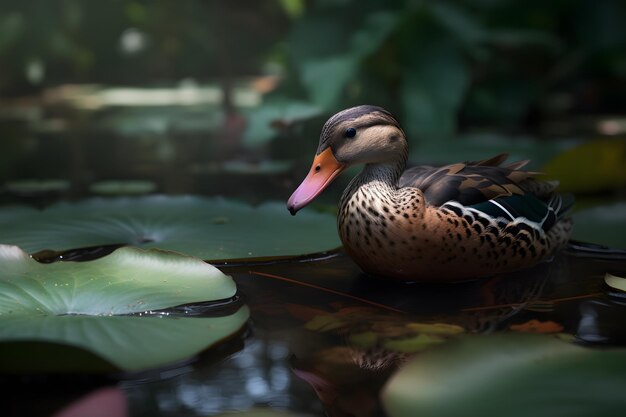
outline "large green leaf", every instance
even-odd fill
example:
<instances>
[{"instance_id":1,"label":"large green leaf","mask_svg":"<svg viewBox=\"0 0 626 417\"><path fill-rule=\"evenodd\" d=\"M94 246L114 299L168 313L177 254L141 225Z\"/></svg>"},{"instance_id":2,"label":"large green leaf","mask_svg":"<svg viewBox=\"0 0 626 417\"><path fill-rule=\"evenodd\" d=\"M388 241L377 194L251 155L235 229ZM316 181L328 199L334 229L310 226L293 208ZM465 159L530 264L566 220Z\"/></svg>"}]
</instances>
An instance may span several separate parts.
<instances>
[{"instance_id":1,"label":"large green leaf","mask_svg":"<svg viewBox=\"0 0 626 417\"><path fill-rule=\"evenodd\" d=\"M0 317L0 371L24 372L36 371L82 372L100 370L104 367L92 358L74 365L77 354L76 347L97 355L118 369L136 371L172 364L189 358L236 333L246 322L249 315L247 307L243 307L235 313L224 317L92 316L69 315L32 317L28 316Z\"/></svg>"},{"instance_id":2,"label":"large green leaf","mask_svg":"<svg viewBox=\"0 0 626 417\"><path fill-rule=\"evenodd\" d=\"M401 14L389 11L377 11L371 13L364 17L362 26L354 33L350 39L350 53L361 59L365 58L376 52L396 28L400 20Z\"/></svg>"},{"instance_id":3,"label":"large green leaf","mask_svg":"<svg viewBox=\"0 0 626 417\"><path fill-rule=\"evenodd\" d=\"M464 9L452 3L440 2L433 2L427 6L437 21L441 23L448 31L456 36L460 42L472 45L486 40L487 33L485 29L478 20Z\"/></svg>"},{"instance_id":4,"label":"large green leaf","mask_svg":"<svg viewBox=\"0 0 626 417\"><path fill-rule=\"evenodd\" d=\"M218 198L204 198L188 196L151 196L138 198L94 199L75 204L60 203L41 211L23 207L9 207L0 209L0 242L17 245L31 253L45 249L62 250L100 245L125 244L148 248L155 247L177 251L204 259L224 259L275 256L298 255L332 249L339 246L334 216L305 210L296 217L289 216L284 203L267 203L255 208L245 204Z\"/></svg>"},{"instance_id":5,"label":"large green leaf","mask_svg":"<svg viewBox=\"0 0 626 417\"><path fill-rule=\"evenodd\" d=\"M361 68L363 60L375 53L391 34L398 24L400 16L398 13L387 11L378 11L367 14L363 18L359 28L354 30L351 36L346 36L345 39L349 39L349 44L342 48L338 48L339 41L335 38L323 45L324 54L307 54L298 53L294 56L303 55L299 64L303 83L307 90L313 102L325 109L331 109L338 105L347 85L353 80ZM346 23L340 20L335 22L336 16L333 16L321 23L319 21L312 26L316 30L312 37L328 36L328 32L323 29L328 25L344 27ZM307 38L305 44L301 46L306 49L306 43L309 43L311 38ZM333 52L329 54L329 49Z\"/></svg>"},{"instance_id":6,"label":"large green leaf","mask_svg":"<svg viewBox=\"0 0 626 417\"><path fill-rule=\"evenodd\" d=\"M438 41L421 47L413 56L408 69L405 74L401 93L405 119L411 121L406 127L412 138L424 134L450 135L456 130L456 120L458 110L469 84L468 72L460 50L451 41Z\"/></svg>"},{"instance_id":7,"label":"large green leaf","mask_svg":"<svg viewBox=\"0 0 626 417\"><path fill-rule=\"evenodd\" d=\"M35 261L19 248L14 246L0 245L0 317L24 315L51 315L74 314L103 315L126 314L160 309L188 303L226 299L235 296L236 287L231 278L225 275L216 268L197 259L169 252L154 250L147 251L130 247L120 248L108 256L89 262L60 262L44 264Z\"/></svg>"},{"instance_id":8,"label":"large green leaf","mask_svg":"<svg viewBox=\"0 0 626 417\"><path fill-rule=\"evenodd\" d=\"M492 336L471 337L447 344L439 348L420 355L395 374L384 389L383 398L384 407L391 417L419 416L424 417L485 416L550 416L609 416L620 415L626 407L626 397L622 394L626 388L626 350L596 350L573 345L548 336L500 334Z\"/></svg>"},{"instance_id":9,"label":"large green leaf","mask_svg":"<svg viewBox=\"0 0 626 417\"><path fill-rule=\"evenodd\" d=\"M60 262L48 264L37 263L18 247L0 245L0 361L0 370L17 371L44 369L71 370L73 361L67 354L79 348L100 356L117 368L128 370L139 370L179 361L193 355L238 331L246 321L249 313L243 308L231 315L217 318L115 316L113 315L145 312L185 304L226 299L234 296L236 289L234 282L216 268L197 259L169 252L154 250L147 251L129 247L121 248L106 257L87 262ZM60 350L58 345L68 347ZM28 355L29 351L40 353Z\"/></svg>"},{"instance_id":10,"label":"large green leaf","mask_svg":"<svg viewBox=\"0 0 626 417\"><path fill-rule=\"evenodd\" d=\"M353 78L359 67L359 61L357 57L349 55L338 55L314 60L309 60L302 66L302 80L308 91L314 103L326 109L332 108L338 101L347 83Z\"/></svg>"}]
</instances>

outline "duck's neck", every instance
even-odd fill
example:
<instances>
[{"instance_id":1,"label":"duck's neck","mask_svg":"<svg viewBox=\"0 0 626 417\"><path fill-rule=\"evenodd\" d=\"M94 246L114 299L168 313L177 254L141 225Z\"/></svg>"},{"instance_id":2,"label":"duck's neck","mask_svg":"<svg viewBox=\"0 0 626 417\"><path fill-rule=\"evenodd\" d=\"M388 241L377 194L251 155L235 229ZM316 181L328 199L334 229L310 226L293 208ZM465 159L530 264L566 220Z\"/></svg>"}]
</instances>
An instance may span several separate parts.
<instances>
[{"instance_id":1,"label":"duck's neck","mask_svg":"<svg viewBox=\"0 0 626 417\"><path fill-rule=\"evenodd\" d=\"M369 195L379 199L391 199L397 188L399 179L406 166L406 158L404 157L396 161L384 163L374 163L366 164L362 172L353 179L345 190L341 200L340 206L346 205L353 196L357 193Z\"/></svg>"}]
</instances>

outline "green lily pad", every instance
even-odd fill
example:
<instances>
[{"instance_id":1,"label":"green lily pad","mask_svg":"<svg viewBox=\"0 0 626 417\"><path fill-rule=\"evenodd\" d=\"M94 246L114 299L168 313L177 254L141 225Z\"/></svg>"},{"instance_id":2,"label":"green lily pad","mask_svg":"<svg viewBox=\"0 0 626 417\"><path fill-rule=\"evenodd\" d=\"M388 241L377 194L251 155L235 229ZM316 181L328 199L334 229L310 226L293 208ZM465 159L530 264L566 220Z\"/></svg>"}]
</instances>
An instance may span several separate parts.
<instances>
[{"instance_id":1,"label":"green lily pad","mask_svg":"<svg viewBox=\"0 0 626 417\"><path fill-rule=\"evenodd\" d=\"M605 283L612 288L622 291L626 292L626 278L619 277L611 274L606 273L605 278Z\"/></svg>"},{"instance_id":2,"label":"green lily pad","mask_svg":"<svg viewBox=\"0 0 626 417\"><path fill-rule=\"evenodd\" d=\"M0 370L4 372L87 372L113 370L138 371L177 363L191 357L231 336L243 327L249 316L248 307L242 307L236 313L222 317L96 316L67 315L59 316L32 316L0 317ZM96 355L114 367L108 369L95 359L90 358L75 365L76 353L75 347ZM32 342L45 343L39 351L32 347ZM24 355L25 350L32 349L32 354ZM58 344L63 349L54 349Z\"/></svg>"},{"instance_id":3,"label":"green lily pad","mask_svg":"<svg viewBox=\"0 0 626 417\"><path fill-rule=\"evenodd\" d=\"M115 181L102 181L91 184L89 188L92 193L102 195L145 195L154 192L157 186L153 181L133 180L125 180Z\"/></svg>"},{"instance_id":4,"label":"green lily pad","mask_svg":"<svg viewBox=\"0 0 626 417\"><path fill-rule=\"evenodd\" d=\"M299 255L333 249L340 245L336 230L335 216L305 210L296 217L289 216L284 203L268 203L255 207L225 199L187 196L147 196L133 198L93 199L74 204L60 203L41 211L25 207L7 207L0 209L0 242L17 245L31 253L47 249L60 251L93 246L123 244L149 248L156 247L180 252L203 259L225 259Z\"/></svg>"},{"instance_id":5,"label":"green lily pad","mask_svg":"<svg viewBox=\"0 0 626 417\"><path fill-rule=\"evenodd\" d=\"M122 314L140 313L189 303L221 300L233 297L236 291L235 282L216 268L197 259L169 252L154 250L147 251L130 247L121 248L107 256L90 262L62 262L43 264L36 262L16 246L0 245L0 369L6 371L19 371L39 369L50 370L56 359L63 358L57 366L63 371L66 367L68 349L58 349L58 345L67 346L72 353L78 348L100 357L118 369L139 370L176 362L191 356L237 332L247 320L248 312L246 307L226 317L116 316ZM40 347L32 352L42 352L40 343L51 344L42 354L24 357L24 349L36 344Z\"/></svg>"},{"instance_id":6,"label":"green lily pad","mask_svg":"<svg viewBox=\"0 0 626 417\"><path fill-rule=\"evenodd\" d=\"M5 189L10 192L18 194L34 194L38 193L61 192L68 190L70 187L70 183L65 180L21 180L19 181L12 181L5 184Z\"/></svg>"},{"instance_id":7,"label":"green lily pad","mask_svg":"<svg viewBox=\"0 0 626 417\"><path fill-rule=\"evenodd\" d=\"M287 172L292 167L293 163L292 161L270 161L250 162L234 160L232 161L227 161L222 164L222 171L228 173L244 175L269 175L283 173Z\"/></svg>"},{"instance_id":8,"label":"green lily pad","mask_svg":"<svg viewBox=\"0 0 626 417\"><path fill-rule=\"evenodd\" d=\"M492 336L469 337L426 352L416 357L393 376L384 389L382 396L384 407L390 417L420 416L425 417L443 416L447 417L462 416L552 416L578 415L609 416L620 415L626 406L626 398L623 394L626 387L626 350L596 350L573 345L548 336L521 334L501 334Z\"/></svg>"},{"instance_id":9,"label":"green lily pad","mask_svg":"<svg viewBox=\"0 0 626 417\"><path fill-rule=\"evenodd\" d=\"M154 250L147 251L130 247L120 248L108 256L89 262L61 262L46 264L38 263L16 246L0 245L0 318L28 315L51 315L74 314L101 315L128 314L160 309L190 303L227 299L235 295L236 287L231 278L225 275L216 268L197 259L173 253Z\"/></svg>"}]
</instances>

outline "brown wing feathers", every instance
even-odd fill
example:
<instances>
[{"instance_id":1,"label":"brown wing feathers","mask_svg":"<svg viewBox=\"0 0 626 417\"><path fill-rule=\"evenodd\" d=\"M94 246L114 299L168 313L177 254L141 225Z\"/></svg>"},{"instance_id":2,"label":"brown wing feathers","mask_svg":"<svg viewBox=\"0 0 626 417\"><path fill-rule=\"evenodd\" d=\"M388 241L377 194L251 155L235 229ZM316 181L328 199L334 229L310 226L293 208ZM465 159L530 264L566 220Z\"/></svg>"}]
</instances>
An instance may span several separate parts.
<instances>
[{"instance_id":1,"label":"brown wing feathers","mask_svg":"<svg viewBox=\"0 0 626 417\"><path fill-rule=\"evenodd\" d=\"M500 166L507 158L507 154L500 154L485 160L455 164L441 167L418 167L407 170L400 179L399 187L415 187L421 189L428 203L437 206L441 205L448 201L453 200L465 205L471 205L502 196L506 196L514 194L523 194L531 188L524 185L536 182L532 179L539 173L519 170L529 162L527 161L519 161L504 166Z\"/></svg>"}]
</instances>

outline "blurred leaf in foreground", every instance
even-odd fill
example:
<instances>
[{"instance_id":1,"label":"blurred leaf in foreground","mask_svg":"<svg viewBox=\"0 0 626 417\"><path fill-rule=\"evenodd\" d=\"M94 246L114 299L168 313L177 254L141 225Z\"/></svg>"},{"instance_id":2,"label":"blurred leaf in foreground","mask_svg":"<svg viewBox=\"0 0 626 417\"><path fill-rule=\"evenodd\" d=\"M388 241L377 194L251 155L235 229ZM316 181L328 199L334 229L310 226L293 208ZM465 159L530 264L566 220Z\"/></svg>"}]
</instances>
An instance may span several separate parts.
<instances>
[{"instance_id":1,"label":"blurred leaf in foreground","mask_svg":"<svg viewBox=\"0 0 626 417\"><path fill-rule=\"evenodd\" d=\"M623 394L626 389L626 349L595 350L566 343L550 336L521 334L500 334L491 336L469 337L451 342L417 356L391 378L383 391L382 398L385 409L390 417L411 417L498 416L519 417L531 415L537 417L573 416L611 416L620 415L626 407L626 398Z\"/></svg>"}]
</instances>

